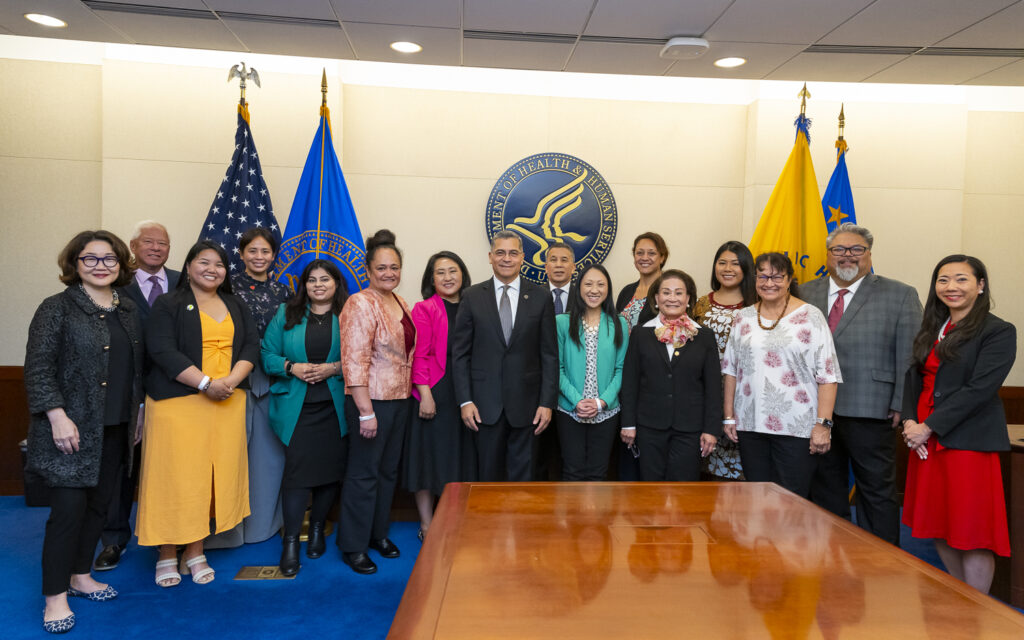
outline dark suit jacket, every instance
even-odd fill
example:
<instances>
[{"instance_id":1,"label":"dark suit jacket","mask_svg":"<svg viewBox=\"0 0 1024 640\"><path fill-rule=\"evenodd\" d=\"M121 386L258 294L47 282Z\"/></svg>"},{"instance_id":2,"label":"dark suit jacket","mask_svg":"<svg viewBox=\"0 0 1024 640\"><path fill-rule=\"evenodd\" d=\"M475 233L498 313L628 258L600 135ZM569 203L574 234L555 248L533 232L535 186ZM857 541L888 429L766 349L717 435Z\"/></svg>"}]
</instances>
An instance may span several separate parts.
<instances>
[{"instance_id":1,"label":"dark suit jacket","mask_svg":"<svg viewBox=\"0 0 1024 640\"><path fill-rule=\"evenodd\" d=\"M140 321L144 325L149 316L151 309L146 298L143 294L134 273L130 283L120 290L122 294L126 294L134 301L139 314ZM180 276L180 272L165 268L165 272L168 280L168 291L174 291L177 285Z\"/></svg>"},{"instance_id":2,"label":"dark suit jacket","mask_svg":"<svg viewBox=\"0 0 1024 640\"><path fill-rule=\"evenodd\" d=\"M909 365L913 340L921 324L921 307L916 290L901 282L869 273L862 280L856 293L848 303L833 336L835 346L844 381L839 385L834 413L841 416L877 419L886 419L890 411L898 411L902 408L904 376ZM829 313L828 300L830 277L827 275L800 286L800 297L818 308L827 319Z\"/></svg>"},{"instance_id":3,"label":"dark suit jacket","mask_svg":"<svg viewBox=\"0 0 1024 640\"><path fill-rule=\"evenodd\" d=\"M465 289L458 311L453 349L453 372L457 401L461 404L474 402L484 424L496 424L503 411L511 427L522 427L531 424L538 407L556 408L559 383L559 370L557 344L552 297L547 286L538 286L521 278L518 304L509 345L505 344L498 313L493 278Z\"/></svg>"},{"instance_id":4,"label":"dark suit jacket","mask_svg":"<svg viewBox=\"0 0 1024 640\"><path fill-rule=\"evenodd\" d=\"M1014 364L1016 352L1016 331L1014 326L989 313L978 334L960 346L958 359L941 363L936 374L933 412L924 422L938 435L938 442L947 448L978 451L1004 451L1010 449L1004 408L998 392ZM922 388L922 377L917 367L913 366L907 371L904 389L903 417L917 421L917 407Z\"/></svg>"},{"instance_id":5,"label":"dark suit jacket","mask_svg":"<svg viewBox=\"0 0 1024 640\"><path fill-rule=\"evenodd\" d=\"M626 427L639 425L660 430L672 429L683 432L702 432L720 438L722 434L723 405L721 364L715 336L710 329L700 328L696 336L685 344L670 361L664 344L657 340L653 327L639 325L631 332L624 364L620 399L622 407L621 426Z\"/></svg>"},{"instance_id":6,"label":"dark suit jacket","mask_svg":"<svg viewBox=\"0 0 1024 640\"><path fill-rule=\"evenodd\" d=\"M639 284L639 280L623 287L620 291L616 301L616 310L620 313L623 311L633 297ZM648 301L641 311L636 326L641 326L655 317L656 313Z\"/></svg>"},{"instance_id":7,"label":"dark suit jacket","mask_svg":"<svg viewBox=\"0 0 1024 640\"><path fill-rule=\"evenodd\" d=\"M146 376L145 386L147 395L158 400L198 393L197 389L178 382L175 378L191 365L202 368L202 331L198 305L190 287L183 287L161 296L156 299L145 328L147 353L153 363ZM220 294L235 325L232 348L232 368L241 359L259 366L260 358L260 341L255 322L247 306L232 294ZM249 388L248 376L238 387Z\"/></svg>"}]
</instances>

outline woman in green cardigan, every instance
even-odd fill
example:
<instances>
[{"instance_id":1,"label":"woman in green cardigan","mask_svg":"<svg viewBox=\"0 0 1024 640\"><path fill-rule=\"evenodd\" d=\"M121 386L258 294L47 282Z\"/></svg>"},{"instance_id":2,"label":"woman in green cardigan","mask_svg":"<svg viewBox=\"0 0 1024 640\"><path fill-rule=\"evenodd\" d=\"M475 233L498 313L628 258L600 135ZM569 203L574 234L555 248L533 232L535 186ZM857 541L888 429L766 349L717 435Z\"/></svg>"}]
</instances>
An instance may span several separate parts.
<instances>
[{"instance_id":1,"label":"woman in green cardigan","mask_svg":"<svg viewBox=\"0 0 1024 640\"><path fill-rule=\"evenodd\" d=\"M617 313L610 296L612 285L609 275L603 266L595 264L588 267L582 272L569 300L568 313L556 316L560 369L560 393L556 424L563 457L563 479L567 481L597 481L605 479L611 451L619 426L619 394L628 333L626 320Z\"/></svg>"},{"instance_id":2,"label":"woman in green cardigan","mask_svg":"<svg viewBox=\"0 0 1024 640\"><path fill-rule=\"evenodd\" d=\"M285 467L282 482L282 508L284 520L283 544L280 565L282 575L295 575L299 569L299 536L308 496L312 491L312 504L306 556L318 559L325 551L324 527L327 514L338 495L338 484L344 474L348 443L344 411L344 386L340 363L339 315L348 295L340 270L331 262L317 258L305 267L293 297L279 308L267 328L262 345L263 370L275 380L271 386L270 427L286 446Z\"/></svg>"}]
</instances>

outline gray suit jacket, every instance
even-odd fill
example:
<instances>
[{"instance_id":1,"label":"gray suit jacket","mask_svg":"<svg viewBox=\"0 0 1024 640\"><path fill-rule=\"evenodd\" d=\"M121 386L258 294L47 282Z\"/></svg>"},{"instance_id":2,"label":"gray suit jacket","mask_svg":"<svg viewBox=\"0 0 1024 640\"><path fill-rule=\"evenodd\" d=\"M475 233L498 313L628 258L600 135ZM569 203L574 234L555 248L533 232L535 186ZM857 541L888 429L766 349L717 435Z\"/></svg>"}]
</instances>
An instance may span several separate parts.
<instances>
[{"instance_id":1,"label":"gray suit jacket","mask_svg":"<svg viewBox=\"0 0 1024 640\"><path fill-rule=\"evenodd\" d=\"M905 373L909 365L913 340L921 325L922 309L916 290L901 282L873 274L867 274L847 307L833 335L844 382L839 386L834 412L840 416L885 419L891 411L901 411ZM829 279L828 275L800 286L800 297L820 309L827 319Z\"/></svg>"}]
</instances>

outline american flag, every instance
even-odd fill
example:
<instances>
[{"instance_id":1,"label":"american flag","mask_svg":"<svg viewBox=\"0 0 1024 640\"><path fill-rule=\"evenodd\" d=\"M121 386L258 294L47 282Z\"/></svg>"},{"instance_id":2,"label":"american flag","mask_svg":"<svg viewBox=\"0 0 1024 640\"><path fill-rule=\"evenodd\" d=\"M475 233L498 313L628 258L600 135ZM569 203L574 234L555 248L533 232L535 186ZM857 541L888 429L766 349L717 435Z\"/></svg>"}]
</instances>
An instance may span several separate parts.
<instances>
[{"instance_id":1,"label":"american flag","mask_svg":"<svg viewBox=\"0 0 1024 640\"><path fill-rule=\"evenodd\" d=\"M248 110L240 104L234 151L231 162L224 176L200 234L200 239L218 242L228 253L230 259L229 274L240 273L244 270L238 247L238 241L244 232L253 227L266 227L280 242L281 232L275 216L248 121Z\"/></svg>"}]
</instances>

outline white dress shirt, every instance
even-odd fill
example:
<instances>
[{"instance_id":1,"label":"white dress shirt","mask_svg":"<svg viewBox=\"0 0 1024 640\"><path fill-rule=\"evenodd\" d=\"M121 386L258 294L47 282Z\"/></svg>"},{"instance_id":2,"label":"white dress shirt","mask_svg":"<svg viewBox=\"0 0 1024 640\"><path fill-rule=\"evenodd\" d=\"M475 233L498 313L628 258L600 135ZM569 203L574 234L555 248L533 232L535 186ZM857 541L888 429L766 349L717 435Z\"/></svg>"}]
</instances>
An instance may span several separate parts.
<instances>
[{"instance_id":1,"label":"white dress shirt","mask_svg":"<svg viewBox=\"0 0 1024 640\"><path fill-rule=\"evenodd\" d=\"M495 292L496 305L500 312L501 299L503 291L502 287L509 286L508 295L511 306L512 322L514 327L515 320L517 312L519 294L521 283L521 277L516 276L516 279L507 285L494 276L493 281Z\"/></svg>"},{"instance_id":2,"label":"white dress shirt","mask_svg":"<svg viewBox=\"0 0 1024 640\"><path fill-rule=\"evenodd\" d=\"M843 312L848 308L857 290L863 281L864 275L846 287L842 287L836 283L834 279L830 275L829 282L829 288L827 304L825 315L828 316L838 297L838 291L841 289L847 289L848 291L844 298L844 303Z\"/></svg>"},{"instance_id":3,"label":"white dress shirt","mask_svg":"<svg viewBox=\"0 0 1024 640\"><path fill-rule=\"evenodd\" d=\"M548 283L552 298L552 303L556 302L555 290L559 290L562 292L561 299L563 309L563 313L568 312L568 305L569 291L571 286L571 282L566 284L562 287L558 287L549 282Z\"/></svg>"}]
</instances>

